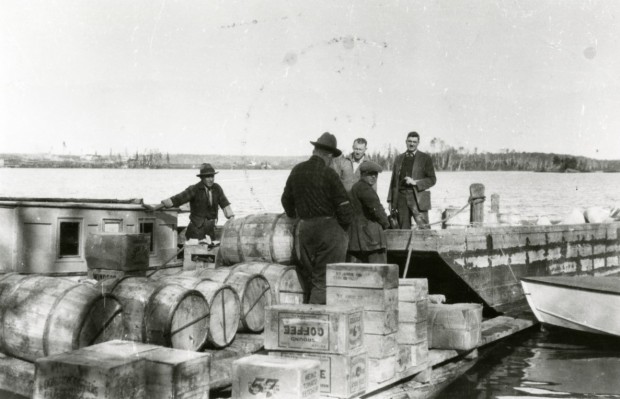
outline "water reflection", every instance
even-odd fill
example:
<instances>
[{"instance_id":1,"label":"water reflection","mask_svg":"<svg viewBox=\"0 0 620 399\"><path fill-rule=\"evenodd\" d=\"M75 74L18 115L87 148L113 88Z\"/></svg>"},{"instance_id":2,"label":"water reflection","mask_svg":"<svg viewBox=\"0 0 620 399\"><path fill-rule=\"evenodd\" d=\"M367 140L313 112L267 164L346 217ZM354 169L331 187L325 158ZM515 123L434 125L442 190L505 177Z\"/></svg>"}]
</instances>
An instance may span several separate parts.
<instances>
[{"instance_id":1,"label":"water reflection","mask_svg":"<svg viewBox=\"0 0 620 399\"><path fill-rule=\"evenodd\" d=\"M620 339L584 334L577 334L563 330L552 330L544 332L536 329L532 330L498 343L489 351L483 352L480 360L476 365L441 392L438 397L453 398L559 398L620 397Z\"/></svg>"}]
</instances>

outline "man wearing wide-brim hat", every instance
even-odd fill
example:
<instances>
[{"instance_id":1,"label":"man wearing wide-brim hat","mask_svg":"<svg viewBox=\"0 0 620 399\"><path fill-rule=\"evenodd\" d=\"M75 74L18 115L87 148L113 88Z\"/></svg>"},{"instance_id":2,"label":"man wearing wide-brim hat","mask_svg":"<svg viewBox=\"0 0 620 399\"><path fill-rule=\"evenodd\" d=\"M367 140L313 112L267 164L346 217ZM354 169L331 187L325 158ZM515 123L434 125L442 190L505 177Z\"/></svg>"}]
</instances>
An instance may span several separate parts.
<instances>
[{"instance_id":1,"label":"man wearing wide-brim hat","mask_svg":"<svg viewBox=\"0 0 620 399\"><path fill-rule=\"evenodd\" d=\"M227 220L235 216L230 202L225 195L223 190L220 185L214 182L216 171L208 162L201 165L200 171L196 176L200 178L200 182L190 186L180 193L162 201L153 209L156 210L166 207L178 207L189 202L190 208L190 222L186 231L186 238L202 240L208 235L211 240L214 239L215 228L218 218L218 207L222 209Z\"/></svg>"},{"instance_id":2,"label":"man wearing wide-brim hat","mask_svg":"<svg viewBox=\"0 0 620 399\"><path fill-rule=\"evenodd\" d=\"M349 248L348 261L356 263L387 263L386 247L387 241L384 230L390 227L387 215L373 186L376 186L378 175L382 170L381 166L371 161L366 161L359 166L360 172L360 180L353 185L350 194L351 201L354 213L354 218L349 229Z\"/></svg>"},{"instance_id":3,"label":"man wearing wide-brim hat","mask_svg":"<svg viewBox=\"0 0 620 399\"><path fill-rule=\"evenodd\" d=\"M345 262L348 243L348 237L346 230L352 219L352 209L345 189L336 172L329 167L333 157L341 154L337 147L336 136L325 132L318 140L309 142L314 146L311 158L300 163L293 168L287 180L281 200L284 210L289 217L300 218L298 225L298 239L296 243L296 251L299 263L297 270L304 289L304 303L326 304L325 276L327 263Z\"/></svg>"}]
</instances>

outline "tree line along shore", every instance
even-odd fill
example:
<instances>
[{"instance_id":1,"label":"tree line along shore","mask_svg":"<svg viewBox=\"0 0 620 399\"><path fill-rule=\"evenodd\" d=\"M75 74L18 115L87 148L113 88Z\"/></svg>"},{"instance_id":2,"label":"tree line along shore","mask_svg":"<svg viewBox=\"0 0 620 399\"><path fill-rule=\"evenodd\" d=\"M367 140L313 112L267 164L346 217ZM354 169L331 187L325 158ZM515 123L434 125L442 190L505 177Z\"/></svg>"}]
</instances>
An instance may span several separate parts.
<instances>
[{"instance_id":1,"label":"tree line along shore","mask_svg":"<svg viewBox=\"0 0 620 399\"><path fill-rule=\"evenodd\" d=\"M153 169L189 169L198 167L202 162L209 162L219 169L290 169L296 164L308 158L308 156L270 156L236 155L174 154L163 153L157 150L146 150L132 155L112 154L104 155L0 154L0 167L17 168L120 168ZM495 153L449 147L433 138L428 152L432 158L437 171L520 171L553 172L620 172L620 160L601 160L578 156L548 153L517 152L513 150L506 150ZM382 166L386 171L391 169L395 158L403 149L390 147L381 151L367 151L368 157Z\"/></svg>"}]
</instances>

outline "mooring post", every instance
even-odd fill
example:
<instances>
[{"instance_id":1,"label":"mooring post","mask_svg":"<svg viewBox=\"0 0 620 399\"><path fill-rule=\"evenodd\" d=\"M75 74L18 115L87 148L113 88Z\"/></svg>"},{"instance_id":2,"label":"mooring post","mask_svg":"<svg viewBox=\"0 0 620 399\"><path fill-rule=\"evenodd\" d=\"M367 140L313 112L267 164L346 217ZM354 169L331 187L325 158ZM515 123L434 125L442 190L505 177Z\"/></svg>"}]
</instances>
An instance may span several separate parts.
<instances>
[{"instance_id":1,"label":"mooring post","mask_svg":"<svg viewBox=\"0 0 620 399\"><path fill-rule=\"evenodd\" d=\"M479 227L483 225L484 219L484 210L485 192L485 188L483 184L478 183L470 184L470 196L471 200L470 209L470 221L471 225L475 227Z\"/></svg>"},{"instance_id":2,"label":"mooring post","mask_svg":"<svg viewBox=\"0 0 620 399\"><path fill-rule=\"evenodd\" d=\"M498 215L500 211L500 198L499 194L495 193L491 195L491 213Z\"/></svg>"}]
</instances>

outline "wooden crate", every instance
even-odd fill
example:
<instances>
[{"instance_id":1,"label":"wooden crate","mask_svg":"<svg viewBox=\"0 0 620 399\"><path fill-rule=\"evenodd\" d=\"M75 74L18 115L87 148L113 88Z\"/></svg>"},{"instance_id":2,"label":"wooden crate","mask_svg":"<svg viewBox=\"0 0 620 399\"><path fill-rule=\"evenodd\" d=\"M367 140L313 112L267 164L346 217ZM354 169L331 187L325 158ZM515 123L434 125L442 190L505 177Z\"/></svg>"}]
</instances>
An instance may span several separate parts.
<instances>
[{"instance_id":1,"label":"wooden crate","mask_svg":"<svg viewBox=\"0 0 620 399\"><path fill-rule=\"evenodd\" d=\"M210 247L204 244L200 244L196 245L185 245L184 249L183 270L194 270L208 268L215 268L217 254L219 247Z\"/></svg>"},{"instance_id":2,"label":"wooden crate","mask_svg":"<svg viewBox=\"0 0 620 399\"><path fill-rule=\"evenodd\" d=\"M399 352L397 372L400 373L405 373L409 369L418 367L428 362L428 352L429 354L428 344L425 340L415 345L399 344L398 347Z\"/></svg>"},{"instance_id":3,"label":"wooden crate","mask_svg":"<svg viewBox=\"0 0 620 399\"><path fill-rule=\"evenodd\" d=\"M410 302L401 301L399 296L398 312L399 322L414 322L426 321L428 316L428 300L426 299Z\"/></svg>"},{"instance_id":4,"label":"wooden crate","mask_svg":"<svg viewBox=\"0 0 620 399\"><path fill-rule=\"evenodd\" d=\"M326 292L326 300L328 305L345 304L349 304L363 307L364 310L384 311L398 308L398 288L388 289L354 288L346 287L327 287Z\"/></svg>"},{"instance_id":5,"label":"wooden crate","mask_svg":"<svg viewBox=\"0 0 620 399\"><path fill-rule=\"evenodd\" d=\"M327 264L326 275L326 286L330 287L345 287L366 288L389 289L398 287L398 277L399 269L397 264L372 264L350 263Z\"/></svg>"},{"instance_id":6,"label":"wooden crate","mask_svg":"<svg viewBox=\"0 0 620 399\"><path fill-rule=\"evenodd\" d=\"M428 295L428 279L399 279L399 284L398 288L399 294L399 301L408 302L413 302L425 299L427 299Z\"/></svg>"},{"instance_id":7,"label":"wooden crate","mask_svg":"<svg viewBox=\"0 0 620 399\"><path fill-rule=\"evenodd\" d=\"M106 355L113 355L124 358L138 357L147 352L161 348L161 346L125 340L113 340L89 346L80 349L86 351L91 351Z\"/></svg>"},{"instance_id":8,"label":"wooden crate","mask_svg":"<svg viewBox=\"0 0 620 399\"><path fill-rule=\"evenodd\" d=\"M203 353L161 347L147 352L142 355L145 360L146 382L146 398L153 399L184 398L189 397L197 399L209 399L209 379L211 355Z\"/></svg>"},{"instance_id":9,"label":"wooden crate","mask_svg":"<svg viewBox=\"0 0 620 399\"><path fill-rule=\"evenodd\" d=\"M482 305L471 303L463 303L450 305L440 304L429 304L428 331L428 340L429 348L442 349L469 350L475 348L480 344L481 340Z\"/></svg>"},{"instance_id":10,"label":"wooden crate","mask_svg":"<svg viewBox=\"0 0 620 399\"><path fill-rule=\"evenodd\" d=\"M384 358L397 353L398 352L397 337L396 333L382 335L378 334L364 334L364 344L369 357L374 358Z\"/></svg>"},{"instance_id":11,"label":"wooden crate","mask_svg":"<svg viewBox=\"0 0 620 399\"><path fill-rule=\"evenodd\" d=\"M255 399L259 397L267 397L271 399L319 399L319 385L320 361L313 359L296 359L284 358L262 355L252 355L232 362L232 398L239 399Z\"/></svg>"},{"instance_id":12,"label":"wooden crate","mask_svg":"<svg viewBox=\"0 0 620 399\"><path fill-rule=\"evenodd\" d=\"M345 354L363 346L363 314L361 308L350 306L298 305L287 305L282 304L266 307L265 339L265 350L279 350L309 352L336 353Z\"/></svg>"},{"instance_id":13,"label":"wooden crate","mask_svg":"<svg viewBox=\"0 0 620 399\"><path fill-rule=\"evenodd\" d=\"M88 234L85 243L84 251L88 269L101 269L122 270L126 271L133 270L145 270L149 267L150 245L150 237L148 234L126 233L106 233L99 232Z\"/></svg>"},{"instance_id":14,"label":"wooden crate","mask_svg":"<svg viewBox=\"0 0 620 399\"><path fill-rule=\"evenodd\" d=\"M416 344L423 341L427 341L428 333L428 323L425 321L416 323L404 322L400 322L398 331L397 335L397 339L398 343L403 344Z\"/></svg>"},{"instance_id":15,"label":"wooden crate","mask_svg":"<svg viewBox=\"0 0 620 399\"><path fill-rule=\"evenodd\" d=\"M269 352L269 356L275 356L289 358L300 358L315 359L320 361L320 377L319 379L321 396L325 396L341 398L349 398L363 394L367 387L367 356L366 352L359 352L355 354L329 354L294 352L276 352Z\"/></svg>"},{"instance_id":16,"label":"wooden crate","mask_svg":"<svg viewBox=\"0 0 620 399\"><path fill-rule=\"evenodd\" d=\"M388 334L397 332L399 323L399 310L395 308L390 310L380 311L364 311L364 329L365 333L378 334Z\"/></svg>"},{"instance_id":17,"label":"wooden crate","mask_svg":"<svg viewBox=\"0 0 620 399\"><path fill-rule=\"evenodd\" d=\"M35 382L33 398L38 399L44 399L61 398L65 399L92 398L112 399L123 398L145 398L145 381L144 360L139 357L123 357L111 354L85 350L75 351L37 359L36 363Z\"/></svg>"},{"instance_id":18,"label":"wooden crate","mask_svg":"<svg viewBox=\"0 0 620 399\"><path fill-rule=\"evenodd\" d=\"M368 358L368 379L370 384L378 384L391 379L395 377L398 364L398 354L395 354L381 358Z\"/></svg>"}]
</instances>

